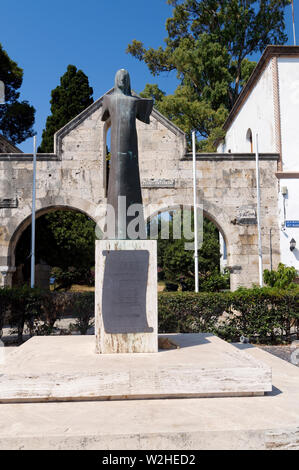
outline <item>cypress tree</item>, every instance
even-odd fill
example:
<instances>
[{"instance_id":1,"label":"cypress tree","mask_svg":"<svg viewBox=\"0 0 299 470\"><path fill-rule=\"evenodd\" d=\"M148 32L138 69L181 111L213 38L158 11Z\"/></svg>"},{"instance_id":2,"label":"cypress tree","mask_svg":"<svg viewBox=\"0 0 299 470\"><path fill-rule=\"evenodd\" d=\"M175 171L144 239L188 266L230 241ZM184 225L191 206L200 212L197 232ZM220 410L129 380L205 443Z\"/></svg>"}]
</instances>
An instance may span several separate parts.
<instances>
[{"instance_id":1,"label":"cypress tree","mask_svg":"<svg viewBox=\"0 0 299 470\"><path fill-rule=\"evenodd\" d=\"M55 133L86 108L93 103L93 97L92 99L93 90L89 85L89 80L82 70L77 70L76 66L72 65L68 65L66 73L61 77L60 84L56 88L52 90L50 103L51 105L51 115L47 117L46 126L42 135L42 141L40 147L38 148L38 152L43 153L52 153L54 141L53 138Z\"/></svg>"}]
</instances>

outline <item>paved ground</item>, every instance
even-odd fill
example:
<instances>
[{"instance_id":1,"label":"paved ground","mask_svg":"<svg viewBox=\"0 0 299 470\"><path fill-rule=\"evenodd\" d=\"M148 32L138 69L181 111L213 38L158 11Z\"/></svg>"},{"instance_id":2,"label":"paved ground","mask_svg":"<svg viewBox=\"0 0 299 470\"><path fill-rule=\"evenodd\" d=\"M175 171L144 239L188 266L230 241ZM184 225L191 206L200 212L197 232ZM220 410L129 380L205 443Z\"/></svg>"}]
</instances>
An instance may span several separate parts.
<instances>
[{"instance_id":1,"label":"paved ground","mask_svg":"<svg viewBox=\"0 0 299 470\"><path fill-rule=\"evenodd\" d=\"M272 367L273 381L273 390L264 397L249 397L149 400L90 402L12 404L0 404L0 449L144 449L270 449L299 449L299 370L295 366L268 353L262 348L239 344L235 346Z\"/></svg>"},{"instance_id":2,"label":"paved ground","mask_svg":"<svg viewBox=\"0 0 299 470\"><path fill-rule=\"evenodd\" d=\"M292 359L295 348L287 345L275 346L270 345L270 346L264 345L266 346L260 345L256 345L261 349L262 349L267 352L274 355L299 367L299 360L298 362L293 359ZM299 346L298 344L298 348L299 350Z\"/></svg>"}]
</instances>

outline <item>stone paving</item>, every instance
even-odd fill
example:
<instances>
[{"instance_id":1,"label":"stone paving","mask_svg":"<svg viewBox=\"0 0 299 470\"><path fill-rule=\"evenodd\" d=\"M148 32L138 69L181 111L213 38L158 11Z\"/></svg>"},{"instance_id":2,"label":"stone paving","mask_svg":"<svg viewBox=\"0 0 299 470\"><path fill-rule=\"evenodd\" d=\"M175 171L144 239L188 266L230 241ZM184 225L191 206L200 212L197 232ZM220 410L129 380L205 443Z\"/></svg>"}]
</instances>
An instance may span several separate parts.
<instances>
[{"instance_id":1,"label":"stone paving","mask_svg":"<svg viewBox=\"0 0 299 470\"><path fill-rule=\"evenodd\" d=\"M269 353L274 355L299 367L299 361L295 364L293 360L292 362L292 355L294 352L296 348L295 348L290 345L280 345L276 346L270 345L255 345L258 347ZM299 350L299 346L298 344L298 348Z\"/></svg>"}]
</instances>

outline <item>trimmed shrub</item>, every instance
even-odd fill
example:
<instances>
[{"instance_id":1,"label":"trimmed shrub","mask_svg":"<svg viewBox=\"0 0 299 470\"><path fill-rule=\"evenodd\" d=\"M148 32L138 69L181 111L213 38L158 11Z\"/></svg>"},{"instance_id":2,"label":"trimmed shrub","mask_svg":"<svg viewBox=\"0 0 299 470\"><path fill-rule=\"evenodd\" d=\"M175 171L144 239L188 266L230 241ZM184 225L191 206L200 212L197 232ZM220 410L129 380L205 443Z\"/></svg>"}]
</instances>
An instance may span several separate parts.
<instances>
[{"instance_id":1,"label":"trimmed shrub","mask_svg":"<svg viewBox=\"0 0 299 470\"><path fill-rule=\"evenodd\" d=\"M268 269L265 269L263 275L264 281L267 285L271 287L275 287L283 289L292 289L296 286L294 281L297 276L297 270L293 267L288 267L282 263L279 263L277 271L273 270L269 271Z\"/></svg>"},{"instance_id":2,"label":"trimmed shrub","mask_svg":"<svg viewBox=\"0 0 299 470\"><path fill-rule=\"evenodd\" d=\"M247 336L251 342L256 342L272 344L291 341L291 335L296 335L299 339L299 288L285 290L274 288L255 288L251 289L240 289L235 292L207 292L203 293L181 292L162 292L158 294L159 328L159 333L170 333L174 332L189 333L205 332L215 334L228 341L239 341L240 336ZM76 322L70 327L84 335L93 324L94 310L94 293L68 292L46 292L26 287L13 289L0 289L0 331L5 321L18 333L18 342L22 341L24 327L28 328L30 335L51 334L58 319L62 317L76 317Z\"/></svg>"},{"instance_id":3,"label":"trimmed shrub","mask_svg":"<svg viewBox=\"0 0 299 470\"><path fill-rule=\"evenodd\" d=\"M268 343L273 344L291 341L291 331L299 338L299 289L283 290L267 288L255 288L251 289L240 289L235 292L203 293L189 293L185 292L171 293L159 293L159 333L179 332L184 333L209 332L229 341L239 341L240 336L245 335L252 342Z\"/></svg>"}]
</instances>

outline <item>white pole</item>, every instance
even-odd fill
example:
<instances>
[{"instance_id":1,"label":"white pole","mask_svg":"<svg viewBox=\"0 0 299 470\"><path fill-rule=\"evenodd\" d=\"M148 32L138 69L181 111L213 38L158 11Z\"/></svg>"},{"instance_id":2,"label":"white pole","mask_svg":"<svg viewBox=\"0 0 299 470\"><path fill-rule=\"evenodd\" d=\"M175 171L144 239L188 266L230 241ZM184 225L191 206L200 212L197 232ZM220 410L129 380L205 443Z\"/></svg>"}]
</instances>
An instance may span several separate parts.
<instances>
[{"instance_id":1,"label":"white pole","mask_svg":"<svg viewBox=\"0 0 299 470\"><path fill-rule=\"evenodd\" d=\"M257 217L258 239L258 245L259 267L259 281L260 287L263 287L263 270L262 249L261 226L260 203L260 184L259 161L258 138L258 133L256 133L256 176L257 198Z\"/></svg>"},{"instance_id":2,"label":"white pole","mask_svg":"<svg viewBox=\"0 0 299 470\"><path fill-rule=\"evenodd\" d=\"M35 282L35 216L36 194L36 136L34 136L33 141L33 178L32 201L32 222L31 245L31 288L34 288Z\"/></svg>"},{"instance_id":3,"label":"white pole","mask_svg":"<svg viewBox=\"0 0 299 470\"><path fill-rule=\"evenodd\" d=\"M193 162L193 187L194 205L193 203L194 209L194 251L195 273L195 292L199 292L198 279L198 233L197 228L198 230L197 213L197 204L196 181L196 154L195 135L195 131L193 131L192 134L192 140Z\"/></svg>"},{"instance_id":4,"label":"white pole","mask_svg":"<svg viewBox=\"0 0 299 470\"><path fill-rule=\"evenodd\" d=\"M296 46L296 38L295 27L294 12L294 5L293 0L292 1L292 16L293 30L294 46Z\"/></svg>"}]
</instances>

